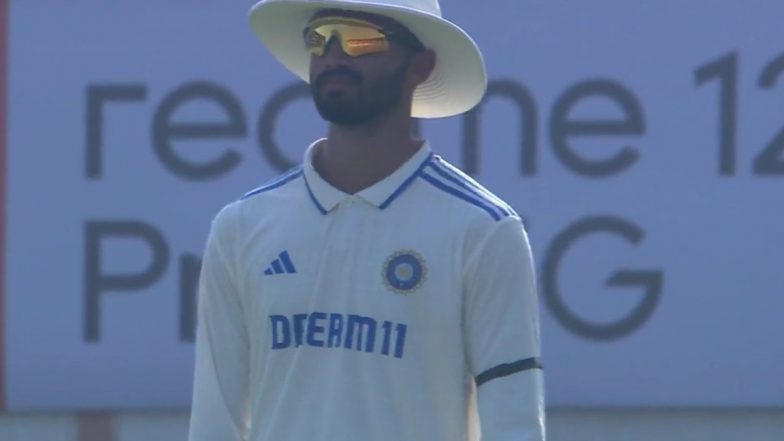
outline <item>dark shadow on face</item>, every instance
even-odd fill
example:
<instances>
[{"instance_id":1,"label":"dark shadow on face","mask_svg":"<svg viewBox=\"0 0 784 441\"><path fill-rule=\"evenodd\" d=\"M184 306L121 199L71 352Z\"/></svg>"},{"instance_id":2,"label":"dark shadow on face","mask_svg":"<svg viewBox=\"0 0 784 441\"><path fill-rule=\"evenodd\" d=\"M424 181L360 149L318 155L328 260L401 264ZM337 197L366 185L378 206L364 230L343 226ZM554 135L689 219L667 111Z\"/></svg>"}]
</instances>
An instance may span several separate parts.
<instances>
[{"instance_id":1,"label":"dark shadow on face","mask_svg":"<svg viewBox=\"0 0 784 441\"><path fill-rule=\"evenodd\" d=\"M348 126L357 126L365 124L397 108L403 99L405 81L410 59L406 57L396 68L372 80L368 80L359 73L346 66L338 65L319 74L311 83L311 90L317 110L324 120L337 125ZM336 89L332 88L325 90L325 83L332 80L340 81L347 86Z\"/></svg>"},{"instance_id":2,"label":"dark shadow on face","mask_svg":"<svg viewBox=\"0 0 784 441\"><path fill-rule=\"evenodd\" d=\"M343 65L338 65L336 67L326 70L317 76L313 81L313 86L316 90L320 90L326 80L335 79L340 79L347 82L354 83L358 86L362 85L363 79L360 73Z\"/></svg>"}]
</instances>

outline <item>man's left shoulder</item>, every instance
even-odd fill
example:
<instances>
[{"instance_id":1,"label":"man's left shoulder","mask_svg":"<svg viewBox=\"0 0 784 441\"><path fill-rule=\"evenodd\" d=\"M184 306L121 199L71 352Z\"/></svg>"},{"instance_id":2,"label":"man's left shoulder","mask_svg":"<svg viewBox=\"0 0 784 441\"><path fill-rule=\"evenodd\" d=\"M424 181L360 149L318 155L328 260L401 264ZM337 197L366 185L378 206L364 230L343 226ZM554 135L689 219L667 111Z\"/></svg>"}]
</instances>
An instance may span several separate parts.
<instances>
[{"instance_id":1,"label":"man's left shoulder","mask_svg":"<svg viewBox=\"0 0 784 441\"><path fill-rule=\"evenodd\" d=\"M516 218L520 217L511 205L466 173L443 158L434 154L429 162L422 172L422 177L439 196L441 201L452 206L462 214L460 217L468 220L472 219L478 222L491 224L510 217Z\"/></svg>"}]
</instances>

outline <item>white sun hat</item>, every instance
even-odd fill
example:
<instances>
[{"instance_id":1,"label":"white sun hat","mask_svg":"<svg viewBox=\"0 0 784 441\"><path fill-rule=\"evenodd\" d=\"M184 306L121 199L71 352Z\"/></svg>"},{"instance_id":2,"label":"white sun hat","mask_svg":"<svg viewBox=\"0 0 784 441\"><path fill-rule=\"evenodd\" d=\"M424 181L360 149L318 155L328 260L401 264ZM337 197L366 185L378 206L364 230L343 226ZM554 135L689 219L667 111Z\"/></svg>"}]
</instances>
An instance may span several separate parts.
<instances>
[{"instance_id":1,"label":"white sun hat","mask_svg":"<svg viewBox=\"0 0 784 441\"><path fill-rule=\"evenodd\" d=\"M310 55L305 49L302 31L315 12L325 9L338 9L373 13L391 18L407 27L424 45L436 52L436 66L430 77L415 90L412 107L412 116L420 118L435 118L452 116L468 111L480 102L485 92L487 81L482 55L476 44L466 32L456 25L442 18L438 0L262 0L252 7L249 14L252 29L273 55L287 68L305 81L309 82L309 69Z\"/></svg>"}]
</instances>

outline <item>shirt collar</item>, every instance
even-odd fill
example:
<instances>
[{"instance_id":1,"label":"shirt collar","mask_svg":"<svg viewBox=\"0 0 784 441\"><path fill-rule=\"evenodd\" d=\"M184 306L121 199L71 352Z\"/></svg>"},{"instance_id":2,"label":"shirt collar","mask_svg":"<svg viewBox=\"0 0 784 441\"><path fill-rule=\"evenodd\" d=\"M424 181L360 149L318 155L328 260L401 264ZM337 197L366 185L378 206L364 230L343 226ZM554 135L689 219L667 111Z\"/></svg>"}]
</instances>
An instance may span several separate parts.
<instances>
[{"instance_id":1,"label":"shirt collar","mask_svg":"<svg viewBox=\"0 0 784 441\"><path fill-rule=\"evenodd\" d=\"M408 186L432 157L432 153L428 143L424 142L422 146L404 163L391 174L375 184L362 190L354 195L381 209L387 208ZM313 165L313 159L316 151L325 139L320 139L311 144L306 151L303 163L303 170L306 186L311 198L321 212L325 214L333 209L342 201L352 196L334 187L322 178L315 169Z\"/></svg>"}]
</instances>

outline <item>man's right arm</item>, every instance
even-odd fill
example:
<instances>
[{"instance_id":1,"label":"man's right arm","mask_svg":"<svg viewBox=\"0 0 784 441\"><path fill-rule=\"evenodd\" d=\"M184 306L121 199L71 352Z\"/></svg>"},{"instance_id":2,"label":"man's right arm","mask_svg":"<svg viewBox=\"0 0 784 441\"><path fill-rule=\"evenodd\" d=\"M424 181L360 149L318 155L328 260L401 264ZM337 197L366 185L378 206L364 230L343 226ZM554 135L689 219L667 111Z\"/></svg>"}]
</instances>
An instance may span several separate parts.
<instances>
[{"instance_id":1,"label":"man's right arm","mask_svg":"<svg viewBox=\"0 0 784 441\"><path fill-rule=\"evenodd\" d=\"M213 222L203 259L199 282L199 292L194 383L190 425L189 441L247 441L249 423L248 389L249 369L249 342L236 275L232 251L235 243L234 212L235 206L230 205L223 210Z\"/></svg>"}]
</instances>

